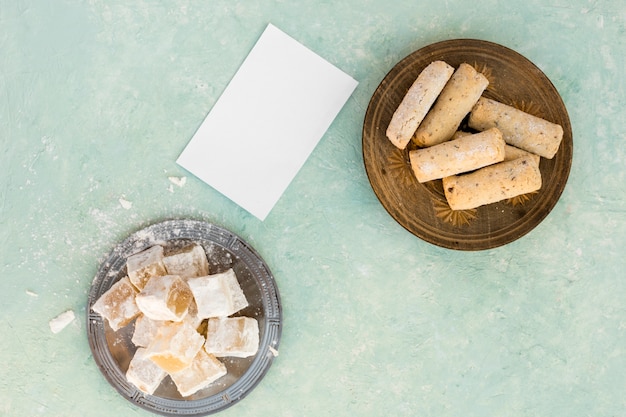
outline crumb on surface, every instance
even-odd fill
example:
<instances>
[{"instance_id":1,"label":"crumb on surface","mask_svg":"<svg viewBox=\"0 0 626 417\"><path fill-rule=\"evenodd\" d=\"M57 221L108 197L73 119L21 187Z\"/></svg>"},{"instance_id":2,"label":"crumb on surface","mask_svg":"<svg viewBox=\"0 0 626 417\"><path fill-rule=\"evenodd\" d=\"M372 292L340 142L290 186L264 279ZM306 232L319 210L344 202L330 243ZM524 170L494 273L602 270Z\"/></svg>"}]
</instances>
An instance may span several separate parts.
<instances>
[{"instance_id":1,"label":"crumb on surface","mask_svg":"<svg viewBox=\"0 0 626 417\"><path fill-rule=\"evenodd\" d=\"M75 313L71 310L67 310L49 321L49 326L52 332L56 334L63 330L66 327L75 319Z\"/></svg>"}]
</instances>

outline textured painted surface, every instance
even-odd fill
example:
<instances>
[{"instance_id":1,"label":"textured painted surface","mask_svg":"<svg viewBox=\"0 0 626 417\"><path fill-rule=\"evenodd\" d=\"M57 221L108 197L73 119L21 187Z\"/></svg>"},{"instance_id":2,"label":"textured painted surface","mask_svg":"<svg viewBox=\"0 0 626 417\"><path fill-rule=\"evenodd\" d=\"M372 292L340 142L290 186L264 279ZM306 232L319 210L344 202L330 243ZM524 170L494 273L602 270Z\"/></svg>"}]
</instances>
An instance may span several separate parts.
<instances>
[{"instance_id":1,"label":"textured painted surface","mask_svg":"<svg viewBox=\"0 0 626 417\"><path fill-rule=\"evenodd\" d=\"M273 270L281 290L285 323L280 354L266 378L245 400L221 414L225 416L384 416L618 416L626 411L626 263L623 249L626 245L626 133L626 7L622 1L587 0L506 2L421 1L396 4L381 0L313 1L78 1L0 0L0 340L0 416L72 416L149 415L118 396L97 370L87 344L84 321L87 292L100 262L115 244L140 227L168 217L191 217L212 221L232 230L254 245ZM559 89L570 113L574 134L574 159L570 180L560 201L547 219L527 236L505 247L477 253L454 252L434 247L408 234L385 213L373 194L364 171L360 147L362 121L371 94L392 65L412 51L435 41L464 37L491 40L519 51L538 65ZM269 21L360 81L358 88L267 220L262 223L178 167L174 162ZM68 309L78 317L58 334L51 333L48 322ZM175 178L188 177L182 186Z\"/></svg>"}]
</instances>

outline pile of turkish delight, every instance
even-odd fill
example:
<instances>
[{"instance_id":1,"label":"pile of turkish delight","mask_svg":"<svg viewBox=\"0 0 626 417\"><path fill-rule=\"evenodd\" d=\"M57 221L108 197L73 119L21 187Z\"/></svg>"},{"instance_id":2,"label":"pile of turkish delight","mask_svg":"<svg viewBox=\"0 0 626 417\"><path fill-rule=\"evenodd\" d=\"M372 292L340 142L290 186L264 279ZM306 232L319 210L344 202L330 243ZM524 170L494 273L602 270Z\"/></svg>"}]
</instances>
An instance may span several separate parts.
<instances>
[{"instance_id":1,"label":"pile of turkish delight","mask_svg":"<svg viewBox=\"0 0 626 417\"><path fill-rule=\"evenodd\" d=\"M210 275L206 252L202 246L194 244L166 256L162 246L156 245L129 257L126 264L127 275L118 281L95 302L92 309L106 320L110 328L115 331L134 323L132 342L137 347L126 374L126 379L144 393L153 394L168 374L183 397L192 395L227 374L227 369L220 358L231 357L248 357L257 353L259 342L259 330L257 319L242 316L230 317L249 305L233 269Z\"/></svg>"}]
</instances>

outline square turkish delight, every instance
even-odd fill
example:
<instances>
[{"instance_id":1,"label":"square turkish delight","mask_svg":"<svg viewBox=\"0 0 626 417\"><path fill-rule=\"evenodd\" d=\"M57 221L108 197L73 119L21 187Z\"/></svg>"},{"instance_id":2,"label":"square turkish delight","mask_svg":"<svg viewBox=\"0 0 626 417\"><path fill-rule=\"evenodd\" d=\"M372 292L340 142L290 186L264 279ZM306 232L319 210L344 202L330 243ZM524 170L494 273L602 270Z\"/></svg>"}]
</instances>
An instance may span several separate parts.
<instances>
[{"instance_id":1,"label":"square turkish delight","mask_svg":"<svg viewBox=\"0 0 626 417\"><path fill-rule=\"evenodd\" d=\"M197 332L195 328L183 321L178 323L174 322L167 322L160 326L157 334L146 350L146 356L159 366L163 370L170 374L180 371L190 366L193 360L205 342L205 338Z\"/></svg>"},{"instance_id":2,"label":"square turkish delight","mask_svg":"<svg viewBox=\"0 0 626 417\"><path fill-rule=\"evenodd\" d=\"M167 374L167 373L146 356L146 349L139 347L136 351L129 365L126 375L127 380L137 387L141 391L148 394L153 394Z\"/></svg>"},{"instance_id":3,"label":"square turkish delight","mask_svg":"<svg viewBox=\"0 0 626 417\"><path fill-rule=\"evenodd\" d=\"M153 277L148 281L143 289L136 295L136 302L139 309L148 317L154 320L182 321L187 314L190 305L193 300L193 295L189 287L185 281L178 276L171 275Z\"/></svg>"},{"instance_id":4,"label":"square turkish delight","mask_svg":"<svg viewBox=\"0 0 626 417\"><path fill-rule=\"evenodd\" d=\"M204 349L200 349L191 365L187 368L171 374L171 378L174 382L178 390L183 397L189 396L206 387L227 373L226 366L218 359L213 355L207 353Z\"/></svg>"},{"instance_id":5,"label":"square turkish delight","mask_svg":"<svg viewBox=\"0 0 626 417\"><path fill-rule=\"evenodd\" d=\"M135 254L128 257L126 264L128 277L135 287L139 290L143 289L150 277L167 275L167 271L163 262L164 255L164 251L163 247L159 245L155 245L141 252Z\"/></svg>"},{"instance_id":6,"label":"square turkish delight","mask_svg":"<svg viewBox=\"0 0 626 417\"><path fill-rule=\"evenodd\" d=\"M202 318L221 317L229 316L248 306L248 303L234 271L230 269L225 272L202 277L190 278L187 282L194 296L198 309L198 316Z\"/></svg>"},{"instance_id":7,"label":"square turkish delight","mask_svg":"<svg viewBox=\"0 0 626 417\"><path fill-rule=\"evenodd\" d=\"M183 278L187 278L205 276L209 274L209 266L205 250L201 245L194 244L186 247L180 251L164 257L163 262L169 275L178 275Z\"/></svg>"},{"instance_id":8,"label":"square turkish delight","mask_svg":"<svg viewBox=\"0 0 626 417\"><path fill-rule=\"evenodd\" d=\"M229 317L225 318L212 318L208 320L205 348L207 352L213 354L217 357L225 357L229 356L245 358L254 355L258 351L259 343L259 329L257 320L250 317Z\"/></svg>"},{"instance_id":9,"label":"square turkish delight","mask_svg":"<svg viewBox=\"0 0 626 417\"><path fill-rule=\"evenodd\" d=\"M92 310L97 313L105 319L114 332L128 324L141 313L136 303L135 298L137 292L136 288L132 285L128 277L125 277L115 283L104 293L103 293L93 305Z\"/></svg>"}]
</instances>

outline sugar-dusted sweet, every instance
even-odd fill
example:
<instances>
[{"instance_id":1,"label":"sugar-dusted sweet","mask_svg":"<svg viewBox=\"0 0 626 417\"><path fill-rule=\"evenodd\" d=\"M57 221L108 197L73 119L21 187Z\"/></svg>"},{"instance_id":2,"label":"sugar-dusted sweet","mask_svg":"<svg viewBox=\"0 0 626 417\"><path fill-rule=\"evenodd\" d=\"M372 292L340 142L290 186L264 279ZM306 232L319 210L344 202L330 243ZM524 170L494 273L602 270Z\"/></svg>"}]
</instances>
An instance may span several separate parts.
<instances>
[{"instance_id":1,"label":"sugar-dusted sweet","mask_svg":"<svg viewBox=\"0 0 626 417\"><path fill-rule=\"evenodd\" d=\"M164 257L163 262L169 275L178 275L185 278L205 276L209 274L209 267L205 249L200 245L194 244L184 248L180 251Z\"/></svg>"},{"instance_id":2,"label":"sugar-dusted sweet","mask_svg":"<svg viewBox=\"0 0 626 417\"><path fill-rule=\"evenodd\" d=\"M133 333L131 341L136 346L141 347L145 347L149 346L156 336L160 327L167 323L166 321L152 319L141 313L135 320ZM202 334L204 334L206 327L201 327L203 320L197 317L197 306L193 300L191 301L187 315L186 315L183 320L195 329Z\"/></svg>"},{"instance_id":3,"label":"sugar-dusted sweet","mask_svg":"<svg viewBox=\"0 0 626 417\"><path fill-rule=\"evenodd\" d=\"M240 286L235 273L232 268L222 273L210 275L202 277L190 278L187 282L192 292L198 307L198 316L202 318L221 317L225 317L231 315L249 305Z\"/></svg>"},{"instance_id":4,"label":"sugar-dusted sweet","mask_svg":"<svg viewBox=\"0 0 626 417\"><path fill-rule=\"evenodd\" d=\"M163 321L154 320L142 314L135 320L133 334L131 340L134 345L138 347L148 347L157 335L159 327L163 325Z\"/></svg>"},{"instance_id":5,"label":"sugar-dusted sweet","mask_svg":"<svg viewBox=\"0 0 626 417\"><path fill-rule=\"evenodd\" d=\"M106 320L114 332L128 324L141 313L136 303L135 299L137 292L136 288L132 285L128 277L124 277L115 283L104 293L99 297L97 301L93 304L92 309Z\"/></svg>"},{"instance_id":6,"label":"sugar-dusted sweet","mask_svg":"<svg viewBox=\"0 0 626 417\"><path fill-rule=\"evenodd\" d=\"M239 357L248 357L256 354L259 346L259 329L257 320L250 317L229 317L225 318L213 318L208 320L205 348L207 352L213 354L217 357L224 357L228 356Z\"/></svg>"},{"instance_id":7,"label":"sugar-dusted sweet","mask_svg":"<svg viewBox=\"0 0 626 417\"><path fill-rule=\"evenodd\" d=\"M166 275L164 276L157 276L150 279L136 297L136 303L140 310L148 317L154 320L182 321L187 314L190 304L193 299L193 295L187 283L181 278L175 275Z\"/></svg>"},{"instance_id":8,"label":"sugar-dusted sweet","mask_svg":"<svg viewBox=\"0 0 626 417\"><path fill-rule=\"evenodd\" d=\"M149 394L153 394L167 374L166 372L146 356L146 349L139 346L130 362L126 375L127 380L143 392Z\"/></svg>"},{"instance_id":9,"label":"sugar-dusted sweet","mask_svg":"<svg viewBox=\"0 0 626 417\"><path fill-rule=\"evenodd\" d=\"M205 338L196 331L190 324L183 321L184 322L167 322L159 327L157 334L146 350L146 356L169 374L178 372L190 366L193 360L205 342Z\"/></svg>"},{"instance_id":10,"label":"sugar-dusted sweet","mask_svg":"<svg viewBox=\"0 0 626 417\"><path fill-rule=\"evenodd\" d=\"M198 308L196 303L193 298L189 306L188 312L184 319L184 321L191 325L193 327L198 330L202 323L204 319L198 315Z\"/></svg>"},{"instance_id":11,"label":"sugar-dusted sweet","mask_svg":"<svg viewBox=\"0 0 626 417\"><path fill-rule=\"evenodd\" d=\"M128 276L133 285L139 290L143 289L150 277L167 275L167 271L163 262L164 254L163 246L155 245L143 251L128 257L126 262Z\"/></svg>"},{"instance_id":12,"label":"sugar-dusted sweet","mask_svg":"<svg viewBox=\"0 0 626 417\"><path fill-rule=\"evenodd\" d=\"M178 390L183 397L189 396L206 387L227 373L226 366L212 354L208 354L204 349L200 349L194 359L191 365L183 370L170 374L171 378L175 384Z\"/></svg>"}]
</instances>

